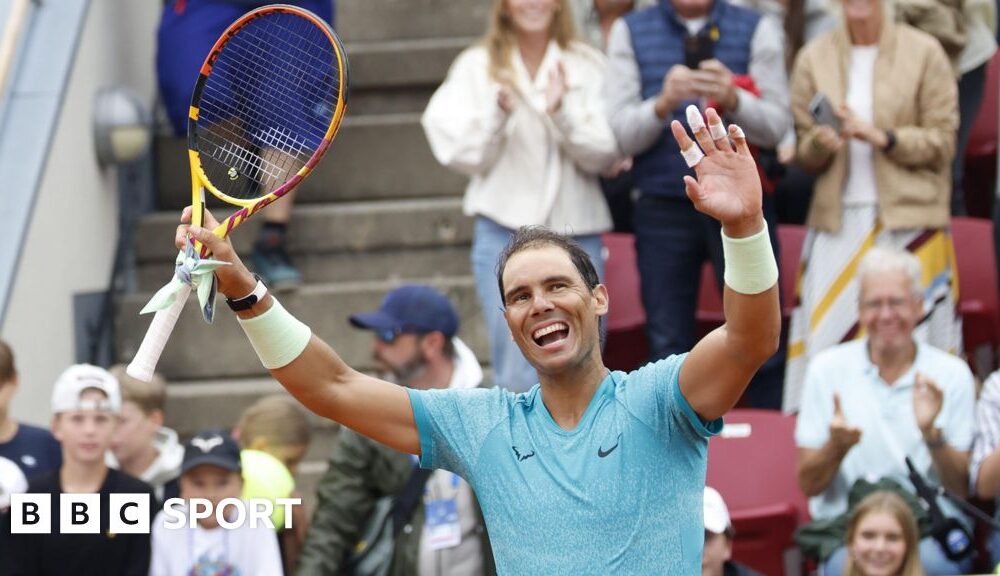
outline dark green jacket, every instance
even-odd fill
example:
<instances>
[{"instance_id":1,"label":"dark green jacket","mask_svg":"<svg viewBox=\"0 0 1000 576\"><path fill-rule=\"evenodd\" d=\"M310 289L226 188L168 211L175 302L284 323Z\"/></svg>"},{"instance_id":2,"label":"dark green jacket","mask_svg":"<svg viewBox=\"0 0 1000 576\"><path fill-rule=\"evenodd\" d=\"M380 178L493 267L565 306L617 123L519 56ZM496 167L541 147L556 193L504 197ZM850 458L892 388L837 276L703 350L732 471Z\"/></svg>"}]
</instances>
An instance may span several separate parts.
<instances>
[{"instance_id":1,"label":"dark green jacket","mask_svg":"<svg viewBox=\"0 0 1000 576\"><path fill-rule=\"evenodd\" d=\"M360 533L380 497L397 494L404 486L412 473L414 464L411 456L393 450L343 427L339 441L331 456L329 468L317 488L318 502L307 537L299 557L297 576L340 576L345 568L347 555L354 549ZM421 531L424 521L424 507L421 500L416 509L409 528L404 528L397 537L395 557L391 571L392 576L416 575ZM488 576L496 573L485 528L482 533L485 571Z\"/></svg>"}]
</instances>

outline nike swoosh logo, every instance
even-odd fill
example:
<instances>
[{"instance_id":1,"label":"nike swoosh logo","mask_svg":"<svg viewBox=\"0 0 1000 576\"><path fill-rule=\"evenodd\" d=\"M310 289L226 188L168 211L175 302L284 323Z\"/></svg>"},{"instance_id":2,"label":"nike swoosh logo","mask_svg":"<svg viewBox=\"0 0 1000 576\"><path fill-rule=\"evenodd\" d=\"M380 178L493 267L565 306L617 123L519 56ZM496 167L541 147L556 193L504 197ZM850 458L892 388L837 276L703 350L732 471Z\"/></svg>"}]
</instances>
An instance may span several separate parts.
<instances>
[{"instance_id":1,"label":"nike swoosh logo","mask_svg":"<svg viewBox=\"0 0 1000 576\"><path fill-rule=\"evenodd\" d=\"M616 442L613 446L606 450L600 447L599 447L598 451L598 455L600 458L604 458L611 454L618 447L620 443L621 434L620 432L617 438L616 437Z\"/></svg>"}]
</instances>

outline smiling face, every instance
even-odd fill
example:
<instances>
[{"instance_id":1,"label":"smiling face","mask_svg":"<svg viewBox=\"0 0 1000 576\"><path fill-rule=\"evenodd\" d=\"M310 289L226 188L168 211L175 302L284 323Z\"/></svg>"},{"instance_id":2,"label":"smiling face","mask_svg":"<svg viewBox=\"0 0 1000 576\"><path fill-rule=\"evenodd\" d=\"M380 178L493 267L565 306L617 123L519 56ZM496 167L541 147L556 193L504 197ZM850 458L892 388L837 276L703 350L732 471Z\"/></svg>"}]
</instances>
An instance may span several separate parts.
<instances>
[{"instance_id":1,"label":"smiling face","mask_svg":"<svg viewBox=\"0 0 1000 576\"><path fill-rule=\"evenodd\" d=\"M888 270L868 273L861 278L859 310L859 322L868 335L872 353L892 352L908 349L912 344L912 332L919 321L923 311L922 299L914 294L913 287L909 276L903 271Z\"/></svg>"},{"instance_id":2,"label":"smiling face","mask_svg":"<svg viewBox=\"0 0 1000 576\"><path fill-rule=\"evenodd\" d=\"M507 260L503 273L505 316L513 338L530 364L542 375L554 376L580 368L589 362L600 362L598 318L607 313L608 305L607 292L602 284L590 291L565 250L552 244L517 252Z\"/></svg>"},{"instance_id":3,"label":"smiling face","mask_svg":"<svg viewBox=\"0 0 1000 576\"><path fill-rule=\"evenodd\" d=\"M903 528L891 512L885 510L874 510L859 520L852 540L849 544L849 552L854 564L864 576L892 576L900 573L906 557L907 547Z\"/></svg>"},{"instance_id":4,"label":"smiling face","mask_svg":"<svg viewBox=\"0 0 1000 576\"><path fill-rule=\"evenodd\" d=\"M556 13L560 10L562 0L505 0L503 9L504 13L510 21L515 31L521 34L538 34L543 33L547 34L551 31Z\"/></svg>"}]
</instances>

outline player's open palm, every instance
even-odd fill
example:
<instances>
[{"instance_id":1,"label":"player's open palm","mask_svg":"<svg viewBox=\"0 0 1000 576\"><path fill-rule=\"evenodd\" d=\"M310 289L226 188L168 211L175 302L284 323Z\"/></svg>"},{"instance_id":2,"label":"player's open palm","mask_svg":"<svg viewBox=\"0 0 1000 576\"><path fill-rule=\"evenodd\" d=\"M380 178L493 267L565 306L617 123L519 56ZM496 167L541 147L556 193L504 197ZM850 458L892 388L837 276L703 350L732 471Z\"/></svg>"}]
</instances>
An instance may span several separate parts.
<instances>
[{"instance_id":1,"label":"player's open palm","mask_svg":"<svg viewBox=\"0 0 1000 576\"><path fill-rule=\"evenodd\" d=\"M692 141L684 127L677 120L671 123L672 132L689 166L694 168L698 179L688 176L684 177L687 193L697 209L725 224L738 225L743 222L756 220L761 213L762 189L756 165L741 129L734 125L724 128L721 119L714 109L707 109L707 125L696 107L688 106L688 121L697 142Z\"/></svg>"}]
</instances>

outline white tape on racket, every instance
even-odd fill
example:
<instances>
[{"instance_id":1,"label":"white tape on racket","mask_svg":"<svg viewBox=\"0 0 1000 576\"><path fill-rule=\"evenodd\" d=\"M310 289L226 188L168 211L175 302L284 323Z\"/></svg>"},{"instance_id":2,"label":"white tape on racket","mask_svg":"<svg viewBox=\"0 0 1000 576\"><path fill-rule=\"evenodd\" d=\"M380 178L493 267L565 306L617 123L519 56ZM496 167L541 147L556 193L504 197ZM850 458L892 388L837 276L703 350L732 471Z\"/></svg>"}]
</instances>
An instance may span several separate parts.
<instances>
[{"instance_id":1,"label":"white tape on racket","mask_svg":"<svg viewBox=\"0 0 1000 576\"><path fill-rule=\"evenodd\" d=\"M698 165L705 155L704 154L698 145L693 143L691 147L685 150L681 150L681 154L689 168L693 168Z\"/></svg>"},{"instance_id":2,"label":"white tape on racket","mask_svg":"<svg viewBox=\"0 0 1000 576\"><path fill-rule=\"evenodd\" d=\"M708 127L712 140L720 140L727 139L727 132L722 123L720 122L718 123L709 123Z\"/></svg>"},{"instance_id":3,"label":"white tape on racket","mask_svg":"<svg viewBox=\"0 0 1000 576\"><path fill-rule=\"evenodd\" d=\"M174 303L168 308L156 312L144 338L132 361L126 369L126 373L130 376L144 382L148 382L152 379L155 369L166 343L191 292L191 286L185 284L177 294Z\"/></svg>"},{"instance_id":4,"label":"white tape on racket","mask_svg":"<svg viewBox=\"0 0 1000 576\"><path fill-rule=\"evenodd\" d=\"M686 118L689 126L693 132L697 132L705 128L705 124L704 119L698 107L692 104L686 108Z\"/></svg>"}]
</instances>

